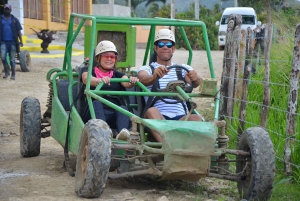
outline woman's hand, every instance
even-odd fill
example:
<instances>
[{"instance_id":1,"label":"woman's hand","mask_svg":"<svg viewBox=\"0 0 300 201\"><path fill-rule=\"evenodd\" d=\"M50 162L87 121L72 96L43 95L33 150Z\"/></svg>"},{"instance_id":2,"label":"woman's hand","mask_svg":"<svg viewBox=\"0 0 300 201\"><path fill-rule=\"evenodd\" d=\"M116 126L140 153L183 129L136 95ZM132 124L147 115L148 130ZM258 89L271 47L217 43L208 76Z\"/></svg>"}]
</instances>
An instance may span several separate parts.
<instances>
[{"instance_id":1,"label":"woman's hand","mask_svg":"<svg viewBox=\"0 0 300 201\"><path fill-rule=\"evenodd\" d=\"M102 77L104 78L100 78L101 82L105 82L104 83L109 85L110 87L110 79L112 78L108 77ZM99 79L99 78L98 77L98 79Z\"/></svg>"},{"instance_id":2,"label":"woman's hand","mask_svg":"<svg viewBox=\"0 0 300 201\"><path fill-rule=\"evenodd\" d=\"M126 88L131 88L136 85L137 82L139 82L139 79L136 77L131 76L129 79L131 80L128 82L122 82L121 84ZM122 78L128 78L125 74Z\"/></svg>"},{"instance_id":3,"label":"woman's hand","mask_svg":"<svg viewBox=\"0 0 300 201\"><path fill-rule=\"evenodd\" d=\"M130 81L129 84L134 85L140 80L136 77L130 77Z\"/></svg>"}]
</instances>

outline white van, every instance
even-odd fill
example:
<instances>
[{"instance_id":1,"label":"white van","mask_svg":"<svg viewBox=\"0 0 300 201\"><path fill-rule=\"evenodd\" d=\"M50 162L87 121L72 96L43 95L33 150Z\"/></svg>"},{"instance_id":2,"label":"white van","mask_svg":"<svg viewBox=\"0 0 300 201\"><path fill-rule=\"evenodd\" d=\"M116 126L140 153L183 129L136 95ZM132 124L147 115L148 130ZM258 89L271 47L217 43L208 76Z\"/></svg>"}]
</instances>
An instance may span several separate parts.
<instances>
[{"instance_id":1,"label":"white van","mask_svg":"<svg viewBox=\"0 0 300 201\"><path fill-rule=\"evenodd\" d=\"M261 25L261 22L256 20L258 19L257 18L256 13L254 9L250 7L230 7L225 9L222 15L221 20L216 22L216 25L219 26L218 39L219 49L222 50L223 50L226 42L226 35L228 20L230 14L240 14L242 17L242 24L241 29L245 29L246 30L249 26L252 30Z\"/></svg>"}]
</instances>

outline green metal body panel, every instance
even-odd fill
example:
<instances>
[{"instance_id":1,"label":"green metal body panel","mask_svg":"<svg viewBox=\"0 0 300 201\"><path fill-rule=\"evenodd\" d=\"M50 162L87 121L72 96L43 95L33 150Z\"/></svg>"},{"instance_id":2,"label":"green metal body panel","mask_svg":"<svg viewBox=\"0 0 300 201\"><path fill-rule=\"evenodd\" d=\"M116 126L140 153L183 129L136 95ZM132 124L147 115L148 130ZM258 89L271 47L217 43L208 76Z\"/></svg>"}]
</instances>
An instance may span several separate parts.
<instances>
[{"instance_id":1,"label":"green metal body panel","mask_svg":"<svg viewBox=\"0 0 300 201\"><path fill-rule=\"evenodd\" d=\"M130 25L112 24L97 24L96 27L97 34L92 33L92 26L85 26L85 34L84 43L85 41L84 56L89 57L89 50L91 46L90 39L91 41L91 37L95 37L96 43L94 49L98 43L103 39L110 40L115 44L118 51L118 62L117 64L118 68L126 68L135 66L136 55L135 50L136 52L136 28ZM121 33L118 35L115 33ZM102 38L101 35L105 35Z\"/></svg>"},{"instance_id":2,"label":"green metal body panel","mask_svg":"<svg viewBox=\"0 0 300 201\"><path fill-rule=\"evenodd\" d=\"M50 135L58 142L64 147L66 138L67 128L68 118L68 114L64 109L58 97L54 97L52 100L52 104L51 131ZM84 128L84 123L83 123L81 118L75 108L74 107L71 113L71 118L69 130L69 149L72 153L77 154L80 140L83 128Z\"/></svg>"},{"instance_id":3,"label":"green metal body panel","mask_svg":"<svg viewBox=\"0 0 300 201\"><path fill-rule=\"evenodd\" d=\"M50 135L64 147L66 137L67 125L68 116L62 105L59 100L58 97L53 97L52 100L52 105L51 124L51 131Z\"/></svg>"},{"instance_id":4,"label":"green metal body panel","mask_svg":"<svg viewBox=\"0 0 300 201\"><path fill-rule=\"evenodd\" d=\"M211 122L188 121L181 121L177 123L180 124L180 128L176 123L175 125L173 120L163 120L147 119L143 119L142 122L143 124L153 130L155 130L159 133L163 134L170 131L170 130L182 133L187 135L192 133L195 134L195 139L199 137L200 139L211 138L216 139L217 135L217 128L215 124ZM178 141L178 143L183 143L179 141ZM214 147L214 145L211 146ZM215 139L213 142L214 143Z\"/></svg>"},{"instance_id":5,"label":"green metal body panel","mask_svg":"<svg viewBox=\"0 0 300 201\"><path fill-rule=\"evenodd\" d=\"M176 179L183 179L193 181L198 181L201 177L205 177L208 175L210 168L211 157L214 153L214 147L218 133L218 128L214 123L210 122L186 121L181 121L175 124L174 121L168 120L161 120L145 119L141 122L151 129L156 131L162 136L162 149L164 154L163 180Z\"/></svg>"}]
</instances>

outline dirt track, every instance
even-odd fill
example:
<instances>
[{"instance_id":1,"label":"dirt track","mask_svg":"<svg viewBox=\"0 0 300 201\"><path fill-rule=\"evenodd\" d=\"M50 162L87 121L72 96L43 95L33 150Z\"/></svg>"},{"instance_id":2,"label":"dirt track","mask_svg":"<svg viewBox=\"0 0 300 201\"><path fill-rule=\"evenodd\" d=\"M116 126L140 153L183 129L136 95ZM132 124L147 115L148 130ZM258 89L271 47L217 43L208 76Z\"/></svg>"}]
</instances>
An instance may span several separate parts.
<instances>
[{"instance_id":1,"label":"dirt track","mask_svg":"<svg viewBox=\"0 0 300 201\"><path fill-rule=\"evenodd\" d=\"M75 180L62 168L64 159L62 147L51 137L42 140L41 149L41 153L38 157L28 158L22 158L19 152L19 120L21 100L25 97L30 96L38 98L40 102L42 113L46 110L46 104L48 93L48 84L46 80L46 73L52 68L62 66L63 59L32 59L33 64L30 72L26 73L21 72L19 67L17 67L17 74L15 82L9 79L2 79L3 75L1 73L0 84L0 162L0 200L31 200L82 200L76 196L74 190ZM175 200L217 200L222 197L228 200L234 200L237 193L236 188L231 189L232 195L227 195L222 190L230 188L230 182L211 179L202 179L198 184L194 184L183 182L158 182L153 179L146 177L131 179L109 180L103 195L98 200ZM209 77L209 71L207 62L206 53L202 51L198 51L194 53L194 62L191 64L201 77ZM222 62L223 52L215 51L212 54L216 75L219 80L222 70ZM186 63L187 57L186 51L181 50L177 50L174 58L174 62L179 63ZM137 59L136 66L142 65L142 57L145 50L137 50ZM72 63L74 67L82 62L83 56L73 57Z\"/></svg>"}]
</instances>

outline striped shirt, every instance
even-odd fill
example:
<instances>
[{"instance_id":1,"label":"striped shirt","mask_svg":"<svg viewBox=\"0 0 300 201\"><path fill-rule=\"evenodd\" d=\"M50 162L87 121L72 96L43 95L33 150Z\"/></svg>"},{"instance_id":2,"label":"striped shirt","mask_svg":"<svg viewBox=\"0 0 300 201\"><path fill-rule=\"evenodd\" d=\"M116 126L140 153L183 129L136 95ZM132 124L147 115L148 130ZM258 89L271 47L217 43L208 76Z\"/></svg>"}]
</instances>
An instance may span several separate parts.
<instances>
[{"instance_id":1,"label":"striped shirt","mask_svg":"<svg viewBox=\"0 0 300 201\"><path fill-rule=\"evenodd\" d=\"M155 102L154 107L156 107L161 113L163 115L173 118L180 115L186 115L185 109L181 103L172 104L168 104L160 100L159 100ZM172 68L168 73L168 74L159 79L159 85L161 89L166 88L167 84L171 81L178 80L176 70L176 68ZM142 71L142 70L146 71L151 75L152 75L152 71L150 66L143 66L139 68L138 72ZM159 67L160 66L165 66L160 64L156 62L152 62L151 64L154 68L155 69ZM190 70L194 70L189 66L185 64L181 64L181 66L185 67ZM186 70L182 70L182 77L184 78L186 74ZM165 100L171 102L175 100L165 98ZM152 85L150 85L146 87L150 90L152 89ZM146 103L147 101L147 97L145 97ZM175 65L173 62L171 65Z\"/></svg>"}]
</instances>

